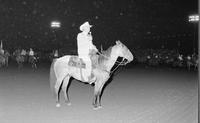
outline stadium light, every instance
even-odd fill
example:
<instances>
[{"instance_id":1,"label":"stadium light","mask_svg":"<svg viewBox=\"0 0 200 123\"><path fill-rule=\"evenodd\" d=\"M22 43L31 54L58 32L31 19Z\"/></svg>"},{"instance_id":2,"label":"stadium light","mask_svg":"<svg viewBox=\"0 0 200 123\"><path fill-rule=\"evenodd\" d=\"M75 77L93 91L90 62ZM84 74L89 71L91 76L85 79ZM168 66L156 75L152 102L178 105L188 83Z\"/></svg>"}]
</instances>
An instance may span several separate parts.
<instances>
[{"instance_id":1,"label":"stadium light","mask_svg":"<svg viewBox=\"0 0 200 123\"><path fill-rule=\"evenodd\" d=\"M56 42L57 41L57 37L56 33L57 29L59 29L61 27L61 23L58 21L51 21L50 27L52 28L52 32L54 37L53 42ZM56 46L57 44L54 45ZM59 46L57 46L57 47L58 47Z\"/></svg>"},{"instance_id":2,"label":"stadium light","mask_svg":"<svg viewBox=\"0 0 200 123\"><path fill-rule=\"evenodd\" d=\"M199 15L197 14L193 14L195 15L189 15L189 22L198 22L199 20Z\"/></svg>"},{"instance_id":3,"label":"stadium light","mask_svg":"<svg viewBox=\"0 0 200 123\"><path fill-rule=\"evenodd\" d=\"M189 14L188 19L189 22L194 24L194 28L193 41L193 51L195 54L196 49L195 46L196 37L195 39L196 33L196 26L197 28L196 23L200 22L199 21L199 15L197 14L192 14L194 15L190 15Z\"/></svg>"},{"instance_id":4,"label":"stadium light","mask_svg":"<svg viewBox=\"0 0 200 123\"><path fill-rule=\"evenodd\" d=\"M51 27L54 28L60 28L61 27L61 23L58 21L52 21L51 23Z\"/></svg>"}]
</instances>

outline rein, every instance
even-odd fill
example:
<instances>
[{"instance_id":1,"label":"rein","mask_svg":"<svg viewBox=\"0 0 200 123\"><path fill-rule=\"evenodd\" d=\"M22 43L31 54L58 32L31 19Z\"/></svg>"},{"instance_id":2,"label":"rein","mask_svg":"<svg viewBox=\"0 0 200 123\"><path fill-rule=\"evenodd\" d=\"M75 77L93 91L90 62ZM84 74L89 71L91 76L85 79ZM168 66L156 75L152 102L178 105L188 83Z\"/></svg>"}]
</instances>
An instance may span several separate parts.
<instances>
[{"instance_id":1,"label":"rein","mask_svg":"<svg viewBox=\"0 0 200 123\"><path fill-rule=\"evenodd\" d=\"M124 60L126 59L124 57L123 60L121 62L117 61L116 60L115 64L118 63L117 66L110 72L111 76L117 68L121 65L126 65L128 63Z\"/></svg>"},{"instance_id":2,"label":"rein","mask_svg":"<svg viewBox=\"0 0 200 123\"><path fill-rule=\"evenodd\" d=\"M110 72L105 70L107 72L111 75L113 74L116 69L120 66L125 65L129 62L125 60L125 59L124 57L122 61L118 61L116 60L115 64L117 64L117 66L111 71ZM107 57L105 58L109 59L109 57L103 54L98 51L98 53L104 57Z\"/></svg>"}]
</instances>

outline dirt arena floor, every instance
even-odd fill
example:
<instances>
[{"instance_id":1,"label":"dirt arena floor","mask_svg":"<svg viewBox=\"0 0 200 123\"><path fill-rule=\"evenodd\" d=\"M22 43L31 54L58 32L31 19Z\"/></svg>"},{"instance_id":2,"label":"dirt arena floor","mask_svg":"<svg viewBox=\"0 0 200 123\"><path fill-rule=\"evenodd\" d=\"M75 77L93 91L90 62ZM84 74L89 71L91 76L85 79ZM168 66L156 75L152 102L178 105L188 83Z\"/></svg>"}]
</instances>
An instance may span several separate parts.
<instances>
[{"instance_id":1,"label":"dirt arena floor","mask_svg":"<svg viewBox=\"0 0 200 123\"><path fill-rule=\"evenodd\" d=\"M102 98L102 108L98 110L93 110L92 104L93 94L93 86L73 80L69 88L69 94L72 105L70 106L64 103L64 98L61 93L61 107L57 108L55 105L55 100L50 90L49 83L49 65L44 65L40 64L38 69L34 71L28 66L20 70L14 65L6 69L7 68L0 69L0 123L197 123L198 113L198 91L197 93L198 85L198 73L193 71L169 69L157 68L147 68L139 66L127 67L119 70L117 74L112 81L105 89Z\"/></svg>"}]
</instances>

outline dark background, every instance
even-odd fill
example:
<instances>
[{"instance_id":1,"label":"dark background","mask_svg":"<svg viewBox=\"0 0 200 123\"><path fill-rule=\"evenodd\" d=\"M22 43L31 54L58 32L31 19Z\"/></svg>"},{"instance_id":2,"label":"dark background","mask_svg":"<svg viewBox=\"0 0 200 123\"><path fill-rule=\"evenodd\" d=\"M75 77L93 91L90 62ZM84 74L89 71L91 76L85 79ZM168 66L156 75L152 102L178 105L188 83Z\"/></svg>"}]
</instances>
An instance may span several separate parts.
<instances>
[{"instance_id":1,"label":"dark background","mask_svg":"<svg viewBox=\"0 0 200 123\"><path fill-rule=\"evenodd\" d=\"M198 81L197 70L174 69L169 67L154 67L142 65L135 65L134 61L124 68L119 68L112 80L105 88L102 98L102 104L103 108L95 112L92 107L93 91L93 87L72 79L69 89L69 94L72 105L68 107L64 100L63 93L61 90L61 108L55 108L56 101L50 90L49 83L49 72L50 64L43 63L39 62L36 70L31 69L31 64L25 64L22 69L18 69L16 63L10 64L8 68L0 68L0 122L5 123L18 122L35 123L39 122L48 123L67 123L81 122L92 123L97 122L109 123L113 122L118 123L123 122L146 123L152 122L153 123L193 123L198 122ZM94 42L100 50L101 45L105 49L114 44L115 40L119 39L131 50L138 48L169 49L179 49L180 52L187 53L192 53L195 47L198 43L197 36L198 27L197 23L188 23L188 15L197 13L198 9L198 0L192 0L155 0L73 0L0 0L0 40L3 40L4 49L14 50L19 47L28 49L31 47L35 50L51 51L56 48L76 51L76 37L79 31L79 26L87 20L93 25L92 31ZM62 22L61 28L55 30L50 27L50 23L55 20Z\"/></svg>"},{"instance_id":2,"label":"dark background","mask_svg":"<svg viewBox=\"0 0 200 123\"><path fill-rule=\"evenodd\" d=\"M147 0L143 1L139 0L75 0L0 0L0 39L3 41L4 49L9 49L11 50L17 47L26 48L32 47L36 50L51 50L56 48L76 51L76 37L79 31L79 26L86 21L89 21L93 26L91 30L93 35L93 42L100 49L101 44L105 49L114 44L115 40L121 40L129 49L142 48L150 48L157 49L161 48L170 49L179 49L180 52L187 53L197 52L198 42L198 27L197 23L190 23L187 16L198 13L198 0ZM50 24L53 20L61 21L61 28L57 29L51 29Z\"/></svg>"}]
</instances>

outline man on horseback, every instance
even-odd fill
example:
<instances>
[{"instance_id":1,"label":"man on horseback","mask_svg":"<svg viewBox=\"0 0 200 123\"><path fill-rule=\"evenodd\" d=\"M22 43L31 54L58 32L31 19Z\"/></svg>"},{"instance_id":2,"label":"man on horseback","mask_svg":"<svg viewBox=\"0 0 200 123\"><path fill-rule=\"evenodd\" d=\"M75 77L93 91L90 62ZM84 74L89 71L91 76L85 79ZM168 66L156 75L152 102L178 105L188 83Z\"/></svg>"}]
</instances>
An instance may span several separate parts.
<instances>
[{"instance_id":1,"label":"man on horseback","mask_svg":"<svg viewBox=\"0 0 200 123\"><path fill-rule=\"evenodd\" d=\"M30 48L29 55L29 57L33 57L34 56L34 52L32 48Z\"/></svg>"},{"instance_id":2,"label":"man on horseback","mask_svg":"<svg viewBox=\"0 0 200 123\"><path fill-rule=\"evenodd\" d=\"M6 63L6 62L5 59L6 61L4 54L3 45L1 40L0 53L0 67L5 65Z\"/></svg>"},{"instance_id":3,"label":"man on horseback","mask_svg":"<svg viewBox=\"0 0 200 123\"><path fill-rule=\"evenodd\" d=\"M32 48L30 48L29 52L28 56L29 54L29 61L31 64L31 62L34 58L34 52Z\"/></svg>"},{"instance_id":4,"label":"man on horseback","mask_svg":"<svg viewBox=\"0 0 200 123\"><path fill-rule=\"evenodd\" d=\"M2 49L0 49L0 55L4 55L4 50Z\"/></svg>"},{"instance_id":5,"label":"man on horseback","mask_svg":"<svg viewBox=\"0 0 200 123\"><path fill-rule=\"evenodd\" d=\"M4 53L3 44L1 40L0 51L0 55L2 55L3 57Z\"/></svg>"},{"instance_id":6,"label":"man on horseback","mask_svg":"<svg viewBox=\"0 0 200 123\"><path fill-rule=\"evenodd\" d=\"M57 49L53 52L54 54L53 53L54 57L54 58L58 58L58 50Z\"/></svg>"},{"instance_id":7,"label":"man on horseback","mask_svg":"<svg viewBox=\"0 0 200 123\"><path fill-rule=\"evenodd\" d=\"M80 32L77 36L77 42L78 54L79 58L81 58L85 63L85 69L82 70L83 79L86 81L90 81L91 82L95 80L95 77L92 76L92 63L90 58L90 54L91 50L95 50L97 52L98 50L94 44L93 44L92 40L92 36L90 30L90 28L93 26L88 23L90 22L86 22L82 24L79 29L81 29L79 30L83 32Z\"/></svg>"},{"instance_id":8,"label":"man on horseback","mask_svg":"<svg viewBox=\"0 0 200 123\"><path fill-rule=\"evenodd\" d=\"M29 63L31 64L32 68L37 68L36 61L37 63L37 57L36 59L35 54L32 48L30 48L29 55Z\"/></svg>"},{"instance_id":9,"label":"man on horseback","mask_svg":"<svg viewBox=\"0 0 200 123\"><path fill-rule=\"evenodd\" d=\"M26 55L26 50L22 49L21 51L21 55L25 57Z\"/></svg>"}]
</instances>

